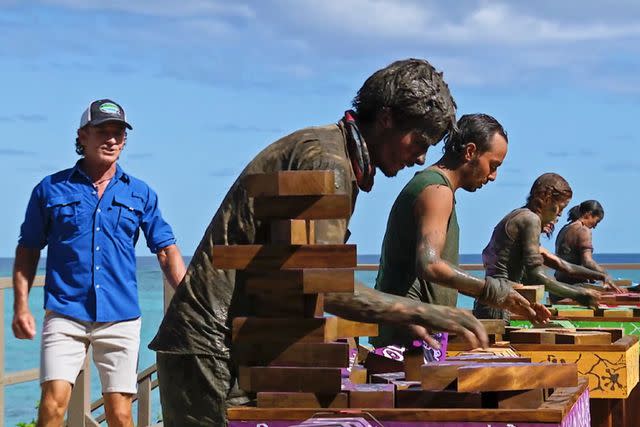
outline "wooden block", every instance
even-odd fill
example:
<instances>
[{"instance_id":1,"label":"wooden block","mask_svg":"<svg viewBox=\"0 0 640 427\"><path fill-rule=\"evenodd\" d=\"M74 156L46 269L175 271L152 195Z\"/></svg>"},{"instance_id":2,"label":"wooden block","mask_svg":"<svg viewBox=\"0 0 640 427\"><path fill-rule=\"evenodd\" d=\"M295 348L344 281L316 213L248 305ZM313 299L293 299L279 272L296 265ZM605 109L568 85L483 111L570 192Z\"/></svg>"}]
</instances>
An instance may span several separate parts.
<instances>
[{"instance_id":1,"label":"wooden block","mask_svg":"<svg viewBox=\"0 0 640 427\"><path fill-rule=\"evenodd\" d=\"M482 354L459 354L452 357L447 357L446 361L478 362L483 363L531 363L531 357L513 356L508 355Z\"/></svg>"},{"instance_id":2,"label":"wooden block","mask_svg":"<svg viewBox=\"0 0 640 427\"><path fill-rule=\"evenodd\" d=\"M526 299L532 304L539 303L543 302L545 290L543 285L535 285L531 286L513 287L518 293Z\"/></svg>"},{"instance_id":3,"label":"wooden block","mask_svg":"<svg viewBox=\"0 0 640 427\"><path fill-rule=\"evenodd\" d=\"M232 340L234 344L255 344L286 343L290 344L299 343L313 343L330 342L335 340L335 334L332 334L333 327L328 325L328 318L307 318L303 319L239 317L232 320Z\"/></svg>"},{"instance_id":4,"label":"wooden block","mask_svg":"<svg viewBox=\"0 0 640 427\"><path fill-rule=\"evenodd\" d=\"M278 318L291 317L322 317L324 313L324 294L310 294L306 295L302 294L264 294L260 295L249 295L250 302L248 315L262 317L274 317Z\"/></svg>"},{"instance_id":5,"label":"wooden block","mask_svg":"<svg viewBox=\"0 0 640 427\"><path fill-rule=\"evenodd\" d=\"M580 327L582 328L577 328L576 331L587 331L602 332L606 332L610 334L611 336L611 342L614 343L620 339L624 336L624 329L622 328L584 328Z\"/></svg>"},{"instance_id":6,"label":"wooden block","mask_svg":"<svg viewBox=\"0 0 640 427\"><path fill-rule=\"evenodd\" d=\"M232 320L232 339L234 344L303 343L320 342L331 342L341 338L347 338L357 336L377 336L378 325L374 324L355 322L336 317L316 318L299 318L295 319L285 318L269 318L239 317Z\"/></svg>"},{"instance_id":7,"label":"wooden block","mask_svg":"<svg viewBox=\"0 0 640 427\"><path fill-rule=\"evenodd\" d=\"M341 391L341 370L337 368L283 367L250 367L240 366L238 379L240 388L249 392L271 391L288 392L303 392L324 393L333 394Z\"/></svg>"},{"instance_id":8,"label":"wooden block","mask_svg":"<svg viewBox=\"0 0 640 427\"><path fill-rule=\"evenodd\" d=\"M328 317L328 325L334 329L332 333L336 336L334 339L356 337L370 337L378 335L378 326L377 324L352 321L338 317Z\"/></svg>"},{"instance_id":9,"label":"wooden block","mask_svg":"<svg viewBox=\"0 0 640 427\"><path fill-rule=\"evenodd\" d=\"M324 394L297 392L259 392L257 395L257 407L262 408L349 408L348 394L343 392L332 394Z\"/></svg>"},{"instance_id":10,"label":"wooden block","mask_svg":"<svg viewBox=\"0 0 640 427\"><path fill-rule=\"evenodd\" d=\"M482 393L482 404L484 408L513 409L538 409L544 402L544 389L533 389L531 390L503 391L495 392L486 392Z\"/></svg>"},{"instance_id":11,"label":"wooden block","mask_svg":"<svg viewBox=\"0 0 640 427\"><path fill-rule=\"evenodd\" d=\"M344 343L306 343L296 344L272 342L268 342L260 344L234 344L232 348L234 360L237 365L250 366L288 366L311 367L324 367L347 368L349 363L348 345Z\"/></svg>"},{"instance_id":12,"label":"wooden block","mask_svg":"<svg viewBox=\"0 0 640 427\"><path fill-rule=\"evenodd\" d=\"M270 196L315 196L335 193L335 180L333 171L328 170L326 171L282 171L271 173L245 175L243 182L249 197Z\"/></svg>"},{"instance_id":13,"label":"wooden block","mask_svg":"<svg viewBox=\"0 0 640 427\"><path fill-rule=\"evenodd\" d=\"M405 380L410 381L421 381L422 373L422 366L424 363L424 352L422 347L414 349L406 350L403 355L405 357L403 362L404 366Z\"/></svg>"},{"instance_id":14,"label":"wooden block","mask_svg":"<svg viewBox=\"0 0 640 427\"><path fill-rule=\"evenodd\" d=\"M393 359L371 352L367 355L363 364L367 368L370 375L377 374L392 373L400 371L404 372L404 365L401 360Z\"/></svg>"},{"instance_id":15,"label":"wooden block","mask_svg":"<svg viewBox=\"0 0 640 427\"><path fill-rule=\"evenodd\" d=\"M395 387L391 384L350 384L348 388L349 396L349 406L352 408L393 408L395 405L395 396L394 398Z\"/></svg>"},{"instance_id":16,"label":"wooden block","mask_svg":"<svg viewBox=\"0 0 640 427\"><path fill-rule=\"evenodd\" d=\"M575 344L579 345L596 344L611 344L611 334L605 332L577 331L576 332L556 333L555 338L555 344Z\"/></svg>"},{"instance_id":17,"label":"wooden block","mask_svg":"<svg viewBox=\"0 0 640 427\"><path fill-rule=\"evenodd\" d=\"M505 327L505 331L502 335L504 340L509 341L510 339L510 333L514 331L518 331L523 329L521 327L511 326L507 326Z\"/></svg>"},{"instance_id":18,"label":"wooden block","mask_svg":"<svg viewBox=\"0 0 640 427\"><path fill-rule=\"evenodd\" d=\"M630 318L633 317L633 310L627 309L606 309L605 311L604 309L602 316L605 317L626 317Z\"/></svg>"},{"instance_id":19,"label":"wooden block","mask_svg":"<svg viewBox=\"0 0 640 427\"><path fill-rule=\"evenodd\" d=\"M632 280L630 279L616 279L612 282L617 286L627 286L627 287L632 285Z\"/></svg>"},{"instance_id":20,"label":"wooden block","mask_svg":"<svg viewBox=\"0 0 640 427\"><path fill-rule=\"evenodd\" d=\"M368 344L358 344L357 347L357 363L363 364L366 359L367 355L374 350L374 347Z\"/></svg>"},{"instance_id":21,"label":"wooden block","mask_svg":"<svg viewBox=\"0 0 640 427\"><path fill-rule=\"evenodd\" d=\"M514 331L510 332L510 342L516 344L526 343L533 344L555 344L555 337L554 333L545 330L535 329L522 329L524 330Z\"/></svg>"},{"instance_id":22,"label":"wooden block","mask_svg":"<svg viewBox=\"0 0 640 427\"><path fill-rule=\"evenodd\" d=\"M355 279L354 278L354 269L311 269L289 270L269 270L258 272L246 272L245 291L249 294L261 294L268 293L272 294L287 293L296 293L311 294L335 292L346 293L353 293Z\"/></svg>"},{"instance_id":23,"label":"wooden block","mask_svg":"<svg viewBox=\"0 0 640 427\"><path fill-rule=\"evenodd\" d=\"M315 244L315 226L313 221L297 220L278 220L270 223L270 230L269 243L276 245L300 245Z\"/></svg>"},{"instance_id":24,"label":"wooden block","mask_svg":"<svg viewBox=\"0 0 640 427\"><path fill-rule=\"evenodd\" d=\"M435 391L424 390L419 388L409 388L407 389L397 389L395 394L396 398L396 408L482 408L482 404L481 393L474 392L470 393L462 393L451 390Z\"/></svg>"},{"instance_id":25,"label":"wooden block","mask_svg":"<svg viewBox=\"0 0 640 427\"><path fill-rule=\"evenodd\" d=\"M585 309L564 310L558 309L557 316L560 317L565 317L569 318L576 317L593 317L594 315L594 310L585 308Z\"/></svg>"},{"instance_id":26,"label":"wooden block","mask_svg":"<svg viewBox=\"0 0 640 427\"><path fill-rule=\"evenodd\" d=\"M342 194L330 194L332 195L312 196L290 196L256 197L254 200L254 214L256 218L265 220L284 219L313 220L330 219L345 219L350 217L352 212L351 200L349 196Z\"/></svg>"},{"instance_id":27,"label":"wooden block","mask_svg":"<svg viewBox=\"0 0 640 427\"><path fill-rule=\"evenodd\" d=\"M573 364L534 363L530 364L504 364L481 364L469 366L460 366L457 370L457 390L466 392L481 391L494 391L527 390L535 388L545 388L568 387L576 386L578 382L578 376L577 365Z\"/></svg>"},{"instance_id":28,"label":"wooden block","mask_svg":"<svg viewBox=\"0 0 640 427\"><path fill-rule=\"evenodd\" d=\"M405 390L411 388L421 388L421 381L411 381L400 380L396 381L391 382L395 387L396 390Z\"/></svg>"},{"instance_id":29,"label":"wooden block","mask_svg":"<svg viewBox=\"0 0 640 427\"><path fill-rule=\"evenodd\" d=\"M377 383L390 384L399 381L405 381L405 372L388 372L390 373L371 374L371 383Z\"/></svg>"},{"instance_id":30,"label":"wooden block","mask_svg":"<svg viewBox=\"0 0 640 427\"><path fill-rule=\"evenodd\" d=\"M257 270L280 269L323 268L354 268L357 262L355 245L325 244L321 245L294 245L290 246L256 245L214 245L212 251L212 264L215 269L244 269Z\"/></svg>"},{"instance_id":31,"label":"wooden block","mask_svg":"<svg viewBox=\"0 0 640 427\"><path fill-rule=\"evenodd\" d=\"M423 365L421 373L421 385L424 390L430 390L434 391L439 390L444 390L455 386L458 375L458 369L463 366L473 365L473 362L453 361L455 362L444 361L446 362L430 362Z\"/></svg>"},{"instance_id":32,"label":"wooden block","mask_svg":"<svg viewBox=\"0 0 640 427\"><path fill-rule=\"evenodd\" d=\"M506 325L506 321L499 319L479 319L486 331L490 335L500 335L504 334Z\"/></svg>"},{"instance_id":33,"label":"wooden block","mask_svg":"<svg viewBox=\"0 0 640 427\"><path fill-rule=\"evenodd\" d=\"M363 384L367 383L367 369L364 367L359 365L355 365L350 368L349 374L349 379L351 383L356 384Z\"/></svg>"}]
</instances>

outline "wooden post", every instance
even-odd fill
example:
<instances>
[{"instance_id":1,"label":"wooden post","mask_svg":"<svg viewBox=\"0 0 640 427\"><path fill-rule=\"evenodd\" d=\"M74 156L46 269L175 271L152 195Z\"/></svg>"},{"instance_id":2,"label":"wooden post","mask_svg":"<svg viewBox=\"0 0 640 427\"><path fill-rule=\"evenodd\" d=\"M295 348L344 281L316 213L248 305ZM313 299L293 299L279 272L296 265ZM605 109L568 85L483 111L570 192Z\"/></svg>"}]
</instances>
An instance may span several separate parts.
<instances>
[{"instance_id":1,"label":"wooden post","mask_svg":"<svg viewBox=\"0 0 640 427\"><path fill-rule=\"evenodd\" d=\"M137 402L138 406L137 427L146 427L151 425L151 419L152 415L151 410L151 392L152 388L150 375L148 376L139 383L138 388L138 397Z\"/></svg>"},{"instance_id":2,"label":"wooden post","mask_svg":"<svg viewBox=\"0 0 640 427\"><path fill-rule=\"evenodd\" d=\"M85 358L84 365L77 378L73 388L67 414L67 423L68 427L84 427L87 425L86 420L86 415L91 415L90 383L90 368L89 363L90 357L90 353L88 352Z\"/></svg>"}]
</instances>

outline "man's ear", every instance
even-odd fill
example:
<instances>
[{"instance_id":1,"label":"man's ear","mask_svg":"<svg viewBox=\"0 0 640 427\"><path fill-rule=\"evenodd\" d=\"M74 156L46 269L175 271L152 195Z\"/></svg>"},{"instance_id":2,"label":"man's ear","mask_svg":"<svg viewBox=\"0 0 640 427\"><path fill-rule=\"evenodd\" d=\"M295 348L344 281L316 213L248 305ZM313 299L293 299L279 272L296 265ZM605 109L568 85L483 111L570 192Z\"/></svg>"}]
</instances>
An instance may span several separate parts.
<instances>
[{"instance_id":1,"label":"man's ear","mask_svg":"<svg viewBox=\"0 0 640 427\"><path fill-rule=\"evenodd\" d=\"M471 160L476 156L478 152L476 144L472 142L470 142L465 145L464 150L464 157L467 162Z\"/></svg>"},{"instance_id":2,"label":"man's ear","mask_svg":"<svg viewBox=\"0 0 640 427\"><path fill-rule=\"evenodd\" d=\"M78 129L77 132L78 140L81 146L82 145L84 148L83 142L86 138L87 135L85 134L87 133L86 129Z\"/></svg>"}]
</instances>

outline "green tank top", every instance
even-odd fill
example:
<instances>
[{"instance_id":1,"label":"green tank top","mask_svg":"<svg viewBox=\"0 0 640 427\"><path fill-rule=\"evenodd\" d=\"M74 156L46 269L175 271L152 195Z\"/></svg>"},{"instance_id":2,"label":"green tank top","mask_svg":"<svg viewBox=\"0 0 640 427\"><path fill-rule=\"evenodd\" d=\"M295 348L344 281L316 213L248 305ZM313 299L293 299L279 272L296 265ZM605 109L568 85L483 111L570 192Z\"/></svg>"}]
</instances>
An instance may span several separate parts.
<instances>
[{"instance_id":1,"label":"green tank top","mask_svg":"<svg viewBox=\"0 0 640 427\"><path fill-rule=\"evenodd\" d=\"M457 290L449 288L417 278L415 266L416 262L415 250L417 242L417 226L414 214L415 201L425 188L431 185L445 185L453 190L451 184L441 172L435 169L427 169L417 173L406 185L396 199L390 213L382 246L380 263L375 286L377 290L428 303L455 307L457 303ZM459 265L459 229L456 214L454 197L454 205L449 218L445 245L441 254L441 258L455 266ZM381 325L379 336L371 340L374 345L379 346L401 343L402 339L395 328Z\"/></svg>"}]
</instances>

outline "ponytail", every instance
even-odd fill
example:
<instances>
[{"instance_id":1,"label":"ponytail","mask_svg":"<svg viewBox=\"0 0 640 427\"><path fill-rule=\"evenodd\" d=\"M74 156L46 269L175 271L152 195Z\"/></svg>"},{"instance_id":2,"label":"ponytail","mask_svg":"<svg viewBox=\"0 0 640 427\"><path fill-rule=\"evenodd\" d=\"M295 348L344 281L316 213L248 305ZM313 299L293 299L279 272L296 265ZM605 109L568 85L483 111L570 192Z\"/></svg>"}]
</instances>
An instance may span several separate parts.
<instances>
[{"instance_id":1,"label":"ponytail","mask_svg":"<svg viewBox=\"0 0 640 427\"><path fill-rule=\"evenodd\" d=\"M596 200L587 200L571 208L568 213L568 222L572 222L577 220L584 215L590 212L593 216L603 218L604 216L604 210L601 204Z\"/></svg>"},{"instance_id":2,"label":"ponytail","mask_svg":"<svg viewBox=\"0 0 640 427\"><path fill-rule=\"evenodd\" d=\"M580 218L581 216L581 212L580 205L574 205L568 212L567 218L568 222L573 222Z\"/></svg>"}]
</instances>

